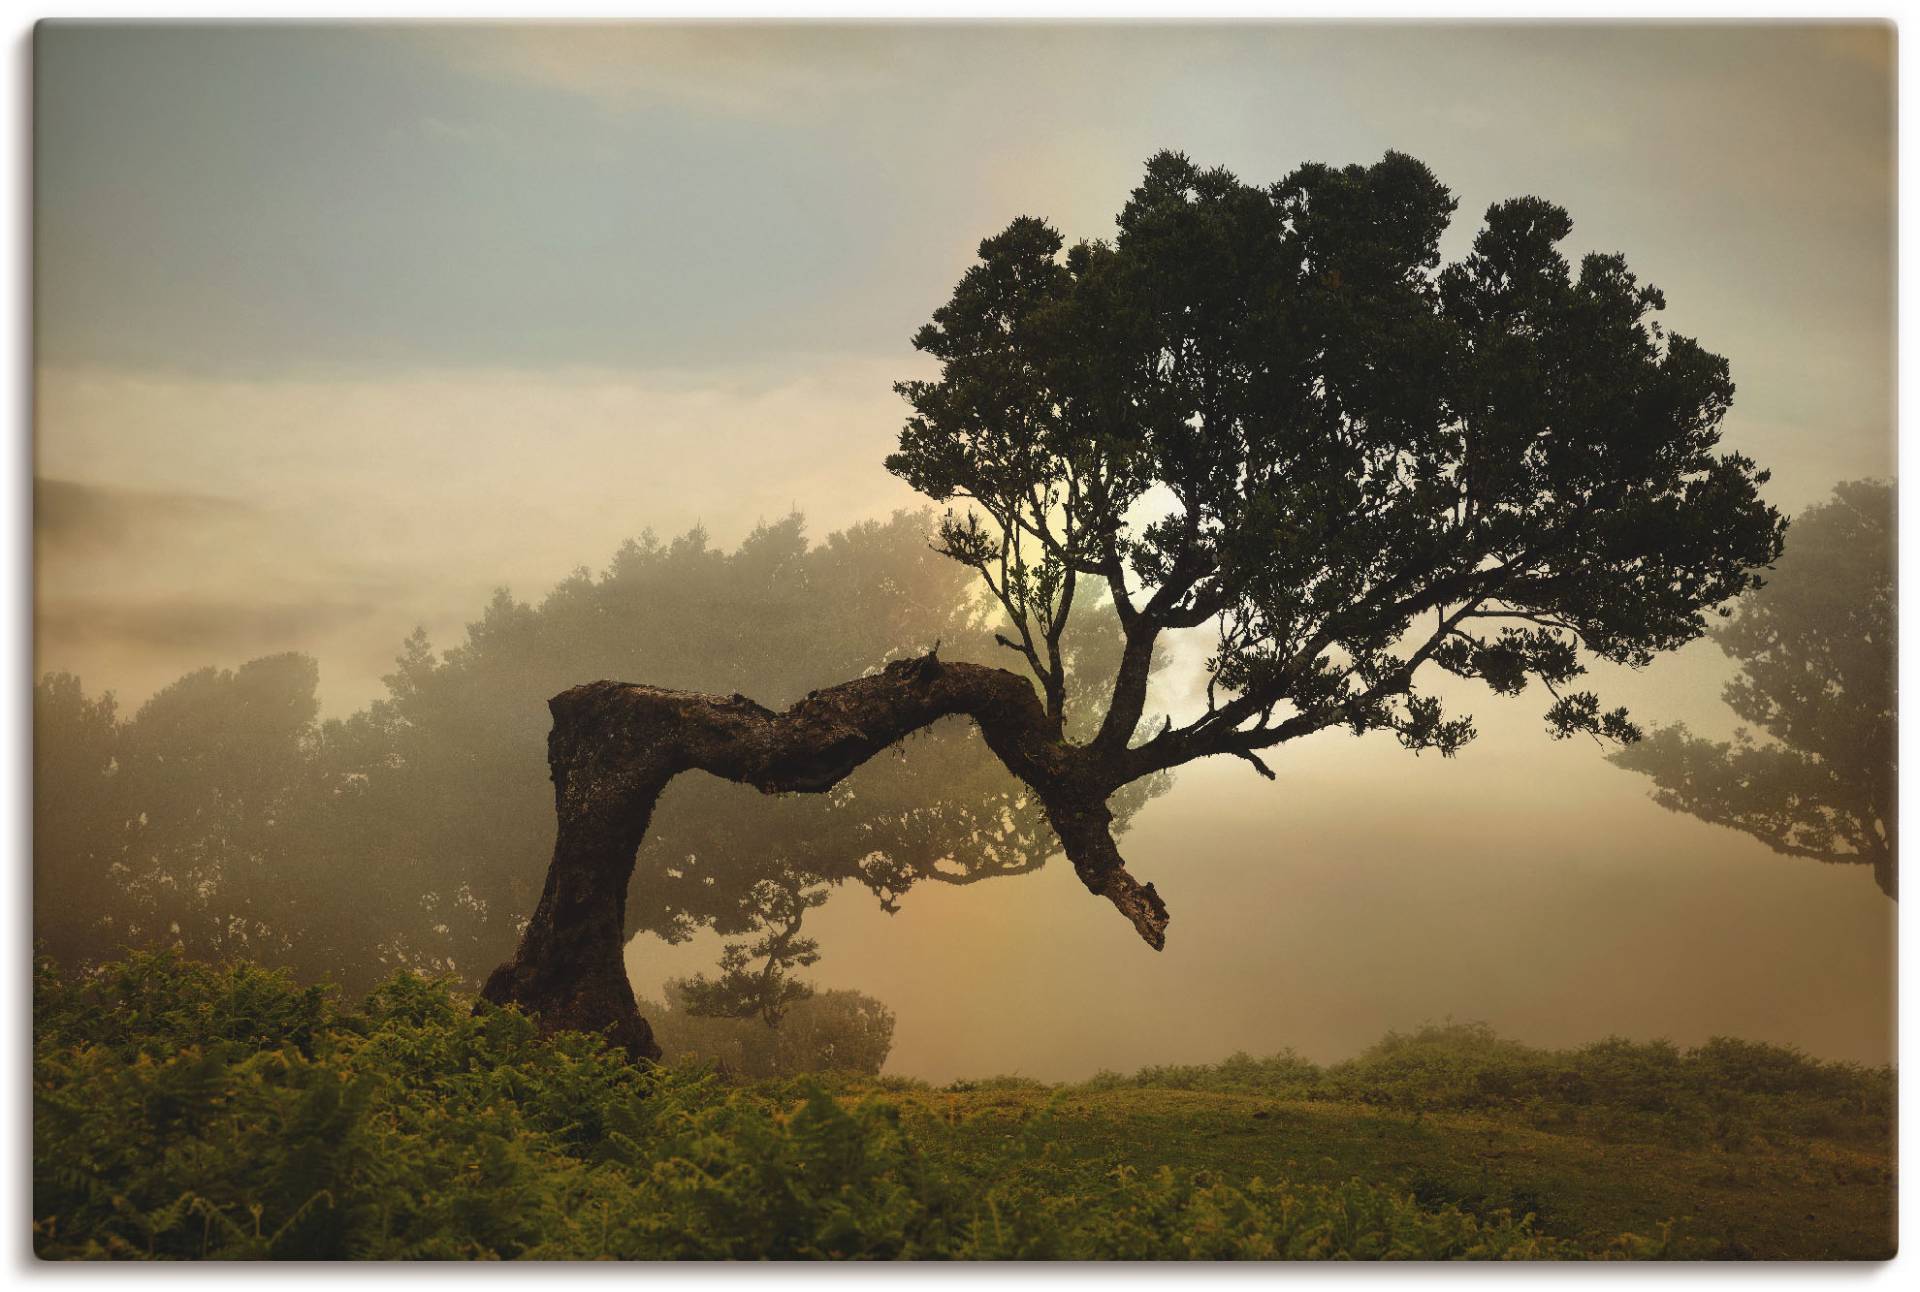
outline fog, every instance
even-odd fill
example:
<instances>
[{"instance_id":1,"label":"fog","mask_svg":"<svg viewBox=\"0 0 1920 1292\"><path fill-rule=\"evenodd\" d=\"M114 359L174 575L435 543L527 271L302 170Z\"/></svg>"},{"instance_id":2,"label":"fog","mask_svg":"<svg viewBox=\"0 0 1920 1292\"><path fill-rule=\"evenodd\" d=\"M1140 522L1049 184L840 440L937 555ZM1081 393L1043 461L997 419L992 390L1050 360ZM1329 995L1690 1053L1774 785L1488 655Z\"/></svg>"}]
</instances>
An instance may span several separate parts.
<instances>
[{"instance_id":1,"label":"fog","mask_svg":"<svg viewBox=\"0 0 1920 1292\"><path fill-rule=\"evenodd\" d=\"M129 712L185 672L292 650L318 660L321 713L343 719L379 698L409 631L454 648L499 586L534 604L578 566L602 571L625 539L703 527L722 550L796 510L814 539L917 503L881 466L905 415L889 384L928 370L907 344L986 236L1023 211L1050 217L1070 238L1105 236L1148 154L1169 146L1264 183L1309 160L1373 162L1389 147L1421 158L1461 199L1447 248L1458 255L1491 200L1539 192L1572 211L1571 250L1618 250L1671 301L1665 322L1729 357L1738 391L1725 442L1774 470L1765 497L1793 515L1844 480L1893 477L1892 28L892 28L881 30L145 29L43 26L36 103L36 673L67 670ZM1174 912L1165 952L1153 953L1058 860L1036 875L910 893L894 916L849 884L808 922L826 954L811 978L879 996L899 1018L889 1071L940 1079L1011 1071L1048 1079L1288 1047L1325 1061L1427 1020L1472 1018L1529 1043L1738 1035L1866 1063L1892 1060L1895 910L1858 866L1819 866L1658 806L1588 740L1549 741L1533 692L1511 701L1457 687L1482 734L1454 760L1329 731L1272 752L1272 784L1230 759L1183 768L1119 844ZM1600 671L1595 689L1639 718L1725 735L1726 658L1702 641L1640 673ZM627 951L637 990L711 965L722 940L709 932L675 948L643 935ZM1205 642L1183 644L1155 685L1160 710L1194 702Z\"/></svg>"}]
</instances>

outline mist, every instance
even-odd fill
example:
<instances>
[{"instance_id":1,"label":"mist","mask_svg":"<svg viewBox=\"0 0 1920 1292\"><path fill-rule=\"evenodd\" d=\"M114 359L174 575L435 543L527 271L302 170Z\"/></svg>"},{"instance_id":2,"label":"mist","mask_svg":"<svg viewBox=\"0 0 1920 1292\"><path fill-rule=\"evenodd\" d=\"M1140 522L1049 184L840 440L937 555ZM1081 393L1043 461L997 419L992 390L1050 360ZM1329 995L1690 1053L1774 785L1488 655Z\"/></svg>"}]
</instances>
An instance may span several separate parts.
<instances>
[{"instance_id":1,"label":"mist","mask_svg":"<svg viewBox=\"0 0 1920 1292\"><path fill-rule=\"evenodd\" d=\"M348 722L383 700L416 628L434 657L478 641L491 602L538 607L579 569L602 578L627 540L701 532L725 555L797 512L811 547L926 501L882 468L906 414L890 383L929 374L907 343L988 234L1027 211L1078 237L1105 237L1146 156L1168 146L1267 183L1304 161L1373 162L1389 147L1419 156L1461 199L1447 246L1457 255L1493 199L1540 192L1573 212L1572 250L1621 250L1672 298L1669 326L1728 356L1738 388L1724 443L1772 469L1766 500L1796 515L1846 480L1894 476L1891 28L1154 28L655 31L328 29L43 28L37 119L36 676L64 671L130 716L185 675L296 651L318 662L317 717ZM1872 1065L1892 1062L1896 909L1855 866L1820 866L1660 806L1588 740L1549 740L1536 694L1507 698L1447 687L1481 730L1457 758L1409 754L1388 737L1323 732L1270 753L1273 783L1230 758L1189 765L1136 813L1119 848L1175 911L1164 952L1150 951L1065 865L958 887L919 883L892 914L850 882L807 921L824 954L809 979L882 999L899 1019L886 1071L938 1080L1011 1072L1050 1080L1290 1048L1324 1063L1429 1020L1476 1020L1529 1044L1735 1035ZM1597 668L1595 689L1641 718L1724 737L1737 724L1719 697L1734 667L1705 640L1638 670ZM729 936L705 930L674 946L641 931L625 959L641 996L712 966ZM1183 712L1200 700L1207 639L1178 641L1150 694L1152 712ZM537 896L553 833L552 809L525 824L524 888ZM528 694L515 734L540 778L547 693ZM750 788L706 785L701 811L781 813ZM684 627L747 642L771 629L747 602L732 620ZM328 834L335 869L353 874L352 836ZM796 696L845 676L789 680Z\"/></svg>"}]
</instances>

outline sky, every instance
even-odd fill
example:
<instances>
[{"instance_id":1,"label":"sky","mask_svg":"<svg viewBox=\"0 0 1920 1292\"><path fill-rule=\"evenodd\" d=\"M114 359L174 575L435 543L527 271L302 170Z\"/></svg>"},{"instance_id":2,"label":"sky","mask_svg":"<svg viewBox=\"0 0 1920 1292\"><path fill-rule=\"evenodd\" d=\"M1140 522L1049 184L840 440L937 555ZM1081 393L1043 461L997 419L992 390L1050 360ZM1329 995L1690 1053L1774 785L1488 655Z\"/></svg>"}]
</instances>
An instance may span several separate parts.
<instances>
[{"instance_id":1,"label":"sky","mask_svg":"<svg viewBox=\"0 0 1920 1292\"><path fill-rule=\"evenodd\" d=\"M36 29L34 86L37 668L70 670L129 709L188 669L297 648L319 658L324 709L341 717L373 698L409 630L453 646L497 585L533 600L576 566L602 567L626 537L704 525L722 546L797 508L816 536L916 501L881 465L904 416L890 383L926 371L907 343L990 234L1021 213L1045 216L1071 238L1105 236L1148 156L1167 147L1265 182L1306 161L1371 162L1391 148L1424 160L1461 200L1445 251L1462 252L1491 201L1538 193L1573 213L1572 251L1617 251L1668 295L1667 325L1728 356L1738 389L1726 441L1774 470L1768 499L1797 513L1843 480L1894 474L1893 32L1890 26L777 26L147 27L54 23ZM1284 750L1271 786L1240 765L1189 769L1122 845L1176 912L1167 951L1156 958L1058 865L1035 877L915 896L896 918L847 893L823 910L822 983L873 991L901 1015L893 1069L936 1077L1013 1070L1048 1077L1290 1046L1329 1059L1432 1017L1476 1018L1540 1043L1729 1032L1874 1062L1891 1057L1893 913L1863 873L1800 863L1658 808L1589 746L1546 742L1531 698L1478 705L1483 738L1450 763L1334 735ZM1724 660L1703 644L1610 686L1645 715L1721 729ZM699 944L629 953L641 991L713 954Z\"/></svg>"}]
</instances>

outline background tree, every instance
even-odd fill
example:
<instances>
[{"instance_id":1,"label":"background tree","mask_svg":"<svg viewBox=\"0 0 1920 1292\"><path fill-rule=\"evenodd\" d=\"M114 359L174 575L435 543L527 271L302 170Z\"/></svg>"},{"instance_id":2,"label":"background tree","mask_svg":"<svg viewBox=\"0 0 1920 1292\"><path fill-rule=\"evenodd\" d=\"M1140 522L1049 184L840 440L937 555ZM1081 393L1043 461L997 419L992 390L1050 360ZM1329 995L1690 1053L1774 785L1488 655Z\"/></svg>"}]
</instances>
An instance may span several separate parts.
<instances>
[{"instance_id":1,"label":"background tree","mask_svg":"<svg viewBox=\"0 0 1920 1292\"><path fill-rule=\"evenodd\" d=\"M1897 897L1897 633L1894 551L1895 497L1891 483L1855 482L1839 484L1828 502L1812 507L1794 521L1783 556L1764 586L1742 598L1733 617L1708 635L1740 668L1722 696L1743 724L1727 742L1698 737L1679 724L1655 730L1646 740L1615 753L1614 763L1652 778L1656 803L1753 836L1779 853L1831 863L1869 866L1882 892Z\"/></svg>"},{"instance_id":2,"label":"background tree","mask_svg":"<svg viewBox=\"0 0 1920 1292\"><path fill-rule=\"evenodd\" d=\"M766 791L829 794L869 758L929 724L960 713L1037 801L1086 888L1111 902L1153 948L1162 946L1169 914L1156 889L1128 872L1112 838L1114 793L1197 758L1235 755L1271 777L1261 752L1324 729L1389 730L1410 750L1458 751L1474 728L1415 685L1426 665L1514 694L1536 680L1550 692L1549 730L1628 740L1638 735L1627 714L1574 687L1585 653L1637 665L1700 636L1707 610L1747 589L1779 552L1783 521L1757 494L1766 476L1746 457L1715 452L1733 390L1725 361L1653 320L1664 301L1615 255L1587 255L1575 273L1557 249L1572 227L1565 211L1535 197L1495 204L1466 258L1442 268L1438 244L1456 203L1424 166L1396 153L1369 167L1305 166L1268 188L1161 153L1119 216L1117 238L1072 247L1040 219L1020 218L992 239L914 344L941 365L938 378L899 385L913 411L887 467L936 500L963 503L941 525L942 550L984 581L1011 625L1001 636L1027 676L926 653L772 710L750 699L601 681L556 695L549 747L560 827L544 891L515 955L488 979L487 996L531 1008L547 1027L607 1028L637 1056L657 1049L627 985L619 952L629 879L666 785L695 769ZM1087 735L1070 728L1065 645L1087 578L1104 584L1125 642ZM1148 673L1166 635L1206 627L1213 637L1204 712L1143 730Z\"/></svg>"},{"instance_id":3,"label":"background tree","mask_svg":"<svg viewBox=\"0 0 1920 1292\"><path fill-rule=\"evenodd\" d=\"M34 689L33 927L37 948L70 964L100 961L126 940L124 887L116 871L124 818L116 772L116 754L121 727L112 693L89 699L76 676L57 672L43 677Z\"/></svg>"},{"instance_id":4,"label":"background tree","mask_svg":"<svg viewBox=\"0 0 1920 1292\"><path fill-rule=\"evenodd\" d=\"M278 961L292 954L311 891L302 884L300 813L320 787L314 757L317 671L312 659L290 654L257 659L236 670L199 669L162 690L123 723L111 695L89 701L76 678L59 673L42 679L35 694L35 936L45 950L73 964L99 960L130 944L179 941L210 957L245 954Z\"/></svg>"},{"instance_id":5,"label":"background tree","mask_svg":"<svg viewBox=\"0 0 1920 1292\"><path fill-rule=\"evenodd\" d=\"M543 697L583 674L664 676L690 687L796 698L819 682L880 667L904 640L977 655L993 651L994 620L966 574L932 552L929 515L906 513L809 542L798 516L759 528L734 552L713 548L699 530L665 543L648 536L623 548L600 576L578 570L535 605L498 593L458 647L436 655L422 633L408 641L383 699L344 721L317 721L317 667L303 656L271 657L232 671L202 669L158 693L128 724L117 721L111 696L90 701L72 677L45 678L36 697L36 932L48 950L70 963L100 960L125 945L160 941L208 958L239 953L361 989L401 966L468 978L510 953L536 893L530 859L552 849L552 785L539 738L548 723ZM731 938L718 977L689 984L700 1009L778 1021L809 991L794 975L819 955L800 922L833 885L855 881L892 909L917 882L967 883L1039 867L1052 843L1030 795L956 723L930 729L903 758L877 762L830 797L776 802L729 785L684 783L664 806L643 858L651 880L625 914L624 932L681 940L708 926ZM1111 615L1089 617L1070 645L1094 678L1110 669L1119 643ZM1128 814L1157 786L1146 784L1121 809Z\"/></svg>"},{"instance_id":6,"label":"background tree","mask_svg":"<svg viewBox=\"0 0 1920 1292\"><path fill-rule=\"evenodd\" d=\"M257 659L234 670L207 668L186 675L145 702L119 736L116 777L128 811L121 856L123 877L139 919L129 932L177 939L211 958L246 955L275 960L296 940L304 893L295 856L299 805L317 789L311 745L317 712L317 665L309 656L286 654Z\"/></svg>"}]
</instances>

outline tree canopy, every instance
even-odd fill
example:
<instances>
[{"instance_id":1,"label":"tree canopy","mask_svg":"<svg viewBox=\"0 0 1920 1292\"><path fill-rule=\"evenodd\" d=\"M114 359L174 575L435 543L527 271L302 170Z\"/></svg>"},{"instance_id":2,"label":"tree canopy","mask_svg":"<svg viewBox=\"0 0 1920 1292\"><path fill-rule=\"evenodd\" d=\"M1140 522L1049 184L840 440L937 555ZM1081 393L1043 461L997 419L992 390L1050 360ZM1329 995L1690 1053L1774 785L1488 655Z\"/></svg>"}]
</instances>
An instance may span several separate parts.
<instances>
[{"instance_id":1,"label":"tree canopy","mask_svg":"<svg viewBox=\"0 0 1920 1292\"><path fill-rule=\"evenodd\" d=\"M1667 726L1613 756L1617 765L1651 777L1658 804L1754 836L1778 853L1830 863L1868 866L1883 893L1897 897L1897 627L1894 565L1895 497L1891 484L1862 481L1837 485L1831 498L1795 518L1784 554L1764 586L1742 598L1734 616L1709 634L1739 669L1722 696L1742 726L1725 742L1696 736L1682 724Z\"/></svg>"},{"instance_id":2,"label":"tree canopy","mask_svg":"<svg viewBox=\"0 0 1920 1292\"><path fill-rule=\"evenodd\" d=\"M1072 611L1076 573L1104 580L1130 643L1096 747L1128 776L1223 752L1257 759L1257 750L1330 726L1393 730L1409 748L1455 752L1474 732L1412 686L1423 663L1513 694L1535 679L1551 691L1551 730L1632 738L1626 714L1571 686L1583 671L1579 651L1637 666L1700 635L1703 611L1745 590L1778 552L1784 523L1757 495L1768 475L1743 455L1715 453L1734 390L1725 360L1657 323L1665 300L1617 255L1587 254L1575 272L1558 247L1573 227L1565 210L1532 196L1494 204L1467 257L1442 267L1438 244L1457 203L1422 164L1393 152L1371 167L1308 165L1264 188L1162 152L1120 214L1115 238L1073 245L1042 220L1022 217L980 245L978 259L914 343L941 363L939 379L899 384L914 412L887 467L938 501L964 500L943 524L944 550L987 580L1021 630L1018 642L1058 709L1051 641ZM1129 748L1141 710L1146 652L1163 632L1208 625L1216 632L1207 713Z\"/></svg>"}]
</instances>

